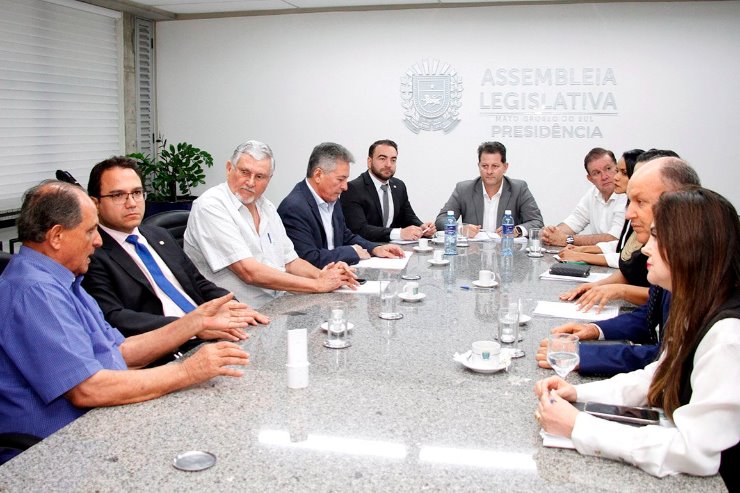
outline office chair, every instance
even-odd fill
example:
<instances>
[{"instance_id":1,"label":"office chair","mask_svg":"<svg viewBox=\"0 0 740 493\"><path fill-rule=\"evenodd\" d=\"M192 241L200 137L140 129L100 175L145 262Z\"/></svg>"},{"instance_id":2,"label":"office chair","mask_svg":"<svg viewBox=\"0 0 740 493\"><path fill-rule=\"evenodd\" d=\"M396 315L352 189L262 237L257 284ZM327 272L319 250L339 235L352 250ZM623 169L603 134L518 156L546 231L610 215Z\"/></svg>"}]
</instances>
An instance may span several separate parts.
<instances>
[{"instance_id":1,"label":"office chair","mask_svg":"<svg viewBox=\"0 0 740 493\"><path fill-rule=\"evenodd\" d=\"M187 226L190 211L186 210L172 210L155 214L144 219L142 224L162 227L168 230L177 241L181 248L183 245L183 238L185 230Z\"/></svg>"},{"instance_id":2,"label":"office chair","mask_svg":"<svg viewBox=\"0 0 740 493\"><path fill-rule=\"evenodd\" d=\"M1 274L9 262L12 257L12 254L6 252L0 251L0 274Z\"/></svg>"}]
</instances>

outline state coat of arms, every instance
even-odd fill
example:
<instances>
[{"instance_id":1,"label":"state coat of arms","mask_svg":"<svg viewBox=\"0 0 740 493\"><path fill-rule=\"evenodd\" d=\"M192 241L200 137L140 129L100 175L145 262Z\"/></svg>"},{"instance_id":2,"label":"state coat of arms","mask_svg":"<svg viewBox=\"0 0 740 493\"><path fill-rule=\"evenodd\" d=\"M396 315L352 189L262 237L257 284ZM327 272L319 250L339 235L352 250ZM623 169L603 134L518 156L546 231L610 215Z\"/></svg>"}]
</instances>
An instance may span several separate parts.
<instances>
[{"instance_id":1,"label":"state coat of arms","mask_svg":"<svg viewBox=\"0 0 740 493\"><path fill-rule=\"evenodd\" d=\"M460 77L450 65L436 60L425 60L411 67L401 79L401 100L404 111L404 122L411 131L418 133L422 130L432 131L441 130L446 133L450 132L459 122L459 110L461 103L462 82Z\"/></svg>"}]
</instances>

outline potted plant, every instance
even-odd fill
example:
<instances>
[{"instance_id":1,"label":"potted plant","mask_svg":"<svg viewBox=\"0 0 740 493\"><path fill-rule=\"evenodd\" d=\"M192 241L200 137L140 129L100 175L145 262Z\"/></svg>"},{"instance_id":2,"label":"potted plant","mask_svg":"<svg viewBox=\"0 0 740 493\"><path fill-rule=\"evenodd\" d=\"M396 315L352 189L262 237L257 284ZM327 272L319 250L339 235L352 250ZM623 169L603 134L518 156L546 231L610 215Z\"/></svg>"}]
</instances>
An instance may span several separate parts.
<instances>
[{"instance_id":1,"label":"potted plant","mask_svg":"<svg viewBox=\"0 0 740 493\"><path fill-rule=\"evenodd\" d=\"M195 197L191 196L192 187L205 183L205 167L213 167L213 159L210 154L186 142L167 145L166 139L158 139L158 152L156 158L140 153L132 153L127 156L137 160L144 179L147 196L146 216L167 210L185 209L189 210Z\"/></svg>"}]
</instances>

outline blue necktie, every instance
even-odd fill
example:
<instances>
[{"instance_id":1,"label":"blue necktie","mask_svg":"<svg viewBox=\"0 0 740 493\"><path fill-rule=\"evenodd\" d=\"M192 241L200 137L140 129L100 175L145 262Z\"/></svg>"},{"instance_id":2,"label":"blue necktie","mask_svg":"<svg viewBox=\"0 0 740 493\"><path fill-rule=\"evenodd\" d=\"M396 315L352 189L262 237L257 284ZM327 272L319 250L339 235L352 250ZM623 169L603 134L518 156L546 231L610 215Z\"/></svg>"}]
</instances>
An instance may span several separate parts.
<instances>
[{"instance_id":1,"label":"blue necktie","mask_svg":"<svg viewBox=\"0 0 740 493\"><path fill-rule=\"evenodd\" d=\"M129 235L125 241L135 246L136 251L154 280L160 289L171 298L184 313L188 313L195 309L195 306L187 300L177 288L167 279L149 251L143 244L139 243L137 235Z\"/></svg>"}]
</instances>

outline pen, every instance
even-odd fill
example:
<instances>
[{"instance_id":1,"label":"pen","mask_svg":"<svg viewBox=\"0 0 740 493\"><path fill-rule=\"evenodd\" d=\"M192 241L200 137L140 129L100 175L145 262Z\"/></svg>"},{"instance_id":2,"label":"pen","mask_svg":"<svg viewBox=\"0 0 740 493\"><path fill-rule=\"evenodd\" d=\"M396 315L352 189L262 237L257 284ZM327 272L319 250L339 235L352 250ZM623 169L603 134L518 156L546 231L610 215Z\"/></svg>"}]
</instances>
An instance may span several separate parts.
<instances>
[{"instance_id":1,"label":"pen","mask_svg":"<svg viewBox=\"0 0 740 493\"><path fill-rule=\"evenodd\" d=\"M469 290L471 289L470 286L465 285L461 285L460 288L460 289L465 290Z\"/></svg>"},{"instance_id":2,"label":"pen","mask_svg":"<svg viewBox=\"0 0 740 493\"><path fill-rule=\"evenodd\" d=\"M272 245L272 242L271 237L269 232L268 231L267 236L269 241Z\"/></svg>"}]
</instances>

